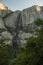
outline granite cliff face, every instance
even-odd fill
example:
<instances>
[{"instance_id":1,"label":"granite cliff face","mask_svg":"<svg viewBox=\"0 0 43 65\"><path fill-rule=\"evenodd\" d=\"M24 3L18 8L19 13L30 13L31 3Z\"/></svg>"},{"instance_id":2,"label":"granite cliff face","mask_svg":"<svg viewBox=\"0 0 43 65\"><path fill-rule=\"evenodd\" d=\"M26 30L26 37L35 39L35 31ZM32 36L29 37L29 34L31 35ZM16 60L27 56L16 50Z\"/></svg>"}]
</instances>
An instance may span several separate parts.
<instances>
[{"instance_id":1,"label":"granite cliff face","mask_svg":"<svg viewBox=\"0 0 43 65\"><path fill-rule=\"evenodd\" d=\"M16 12L9 10L0 10L0 42L3 42L7 44L11 44L15 47L19 45L24 45L25 42L26 44L26 39L33 35L34 34L34 30L38 27L34 24L34 21L38 18L39 18L43 19L43 7L36 5L35 7L35 5L31 7L23 10L24 11L14 11Z\"/></svg>"}]
</instances>

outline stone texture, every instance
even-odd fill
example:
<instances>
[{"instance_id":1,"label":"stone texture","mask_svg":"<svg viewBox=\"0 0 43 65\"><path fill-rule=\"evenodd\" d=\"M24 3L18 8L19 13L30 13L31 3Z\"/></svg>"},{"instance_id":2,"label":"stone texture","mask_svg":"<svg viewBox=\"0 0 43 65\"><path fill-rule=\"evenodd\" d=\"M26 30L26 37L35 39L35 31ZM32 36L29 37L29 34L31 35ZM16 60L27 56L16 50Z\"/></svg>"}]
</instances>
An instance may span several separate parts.
<instances>
[{"instance_id":1,"label":"stone texture","mask_svg":"<svg viewBox=\"0 0 43 65\"><path fill-rule=\"evenodd\" d=\"M12 44L14 46L20 45L24 45L26 42L27 38L28 38L33 35L34 35L34 32L37 27L34 23L34 21L38 18L39 18L43 19L43 7L36 6L32 6L32 7L25 9L22 11L16 11L14 12L9 10L3 11L5 10L0 10L0 42L2 39L4 43L8 44Z\"/></svg>"}]
</instances>

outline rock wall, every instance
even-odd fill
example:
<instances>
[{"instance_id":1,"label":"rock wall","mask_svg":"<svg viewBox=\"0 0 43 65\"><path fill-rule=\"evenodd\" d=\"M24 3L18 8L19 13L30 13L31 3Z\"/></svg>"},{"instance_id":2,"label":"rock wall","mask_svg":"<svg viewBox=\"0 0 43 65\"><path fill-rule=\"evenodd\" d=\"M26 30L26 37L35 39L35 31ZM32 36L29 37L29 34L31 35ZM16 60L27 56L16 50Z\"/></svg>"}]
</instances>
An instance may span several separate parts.
<instances>
[{"instance_id":1,"label":"rock wall","mask_svg":"<svg viewBox=\"0 0 43 65\"><path fill-rule=\"evenodd\" d=\"M25 9L22 11L16 11L14 12L9 10L5 11L4 10L0 10L0 43L1 41L7 44L12 44L13 48L14 47L22 45L23 46L26 42L27 38L28 38L34 34L34 30L38 27L34 24L34 21L38 18L39 18L43 19L43 7L36 6L32 6L32 7Z\"/></svg>"}]
</instances>

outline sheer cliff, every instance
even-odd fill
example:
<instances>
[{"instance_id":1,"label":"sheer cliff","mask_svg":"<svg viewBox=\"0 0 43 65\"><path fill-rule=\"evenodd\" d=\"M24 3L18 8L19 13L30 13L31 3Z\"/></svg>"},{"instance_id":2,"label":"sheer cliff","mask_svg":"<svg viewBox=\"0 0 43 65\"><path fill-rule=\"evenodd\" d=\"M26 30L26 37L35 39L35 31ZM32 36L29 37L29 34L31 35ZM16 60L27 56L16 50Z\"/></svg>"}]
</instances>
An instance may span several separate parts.
<instances>
[{"instance_id":1,"label":"sheer cliff","mask_svg":"<svg viewBox=\"0 0 43 65\"><path fill-rule=\"evenodd\" d=\"M10 44L15 47L22 45L24 45L26 43L26 39L33 35L34 34L34 30L38 27L34 24L34 21L38 18L39 18L43 19L43 6L34 5L34 6L28 8L23 10L24 11L15 11L15 12L8 9L8 7L5 11L5 9L0 9L0 42L7 43L5 44Z\"/></svg>"}]
</instances>

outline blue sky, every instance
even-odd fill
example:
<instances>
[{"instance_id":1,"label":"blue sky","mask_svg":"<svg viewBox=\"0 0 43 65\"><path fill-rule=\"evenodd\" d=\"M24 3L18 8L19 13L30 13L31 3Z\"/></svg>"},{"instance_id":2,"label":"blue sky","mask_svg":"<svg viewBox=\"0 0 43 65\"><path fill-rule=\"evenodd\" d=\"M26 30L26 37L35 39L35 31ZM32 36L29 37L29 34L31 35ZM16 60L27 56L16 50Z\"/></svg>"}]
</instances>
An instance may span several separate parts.
<instances>
[{"instance_id":1,"label":"blue sky","mask_svg":"<svg viewBox=\"0 0 43 65\"><path fill-rule=\"evenodd\" d=\"M10 9L15 11L16 10L20 10L30 7L34 5L38 5L43 6L43 0L0 0L0 2L1 2L8 6Z\"/></svg>"}]
</instances>

